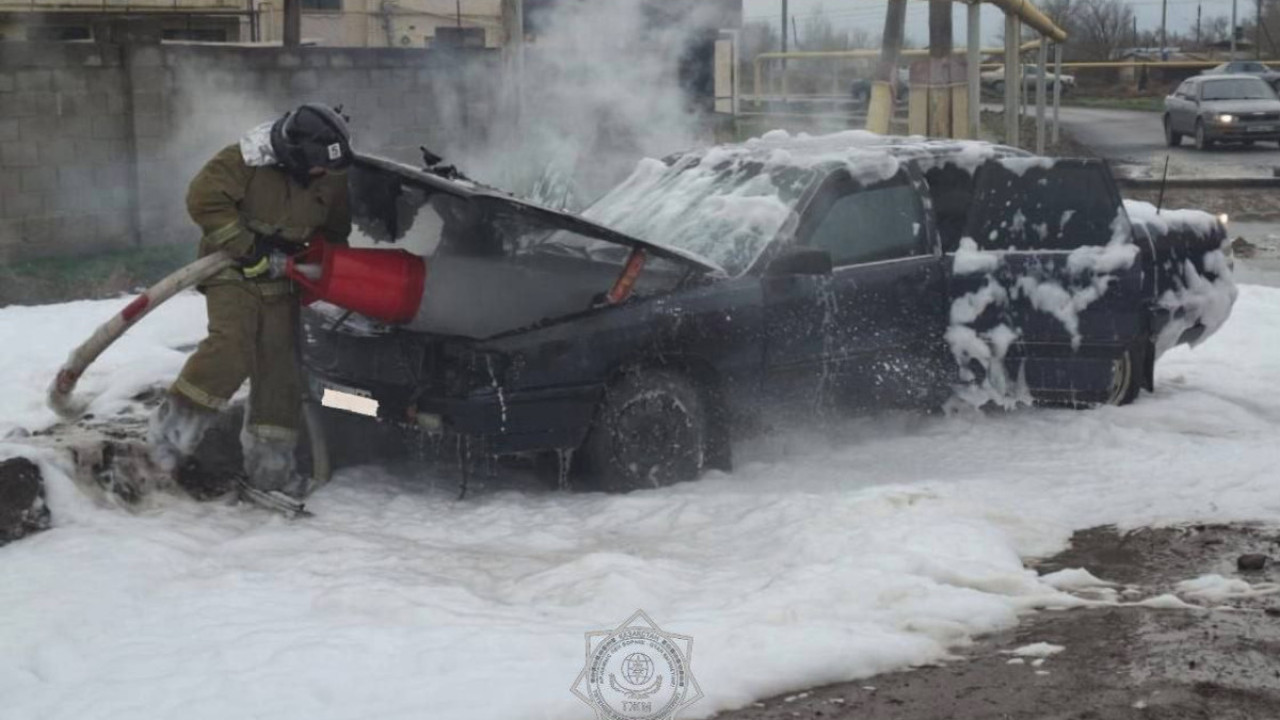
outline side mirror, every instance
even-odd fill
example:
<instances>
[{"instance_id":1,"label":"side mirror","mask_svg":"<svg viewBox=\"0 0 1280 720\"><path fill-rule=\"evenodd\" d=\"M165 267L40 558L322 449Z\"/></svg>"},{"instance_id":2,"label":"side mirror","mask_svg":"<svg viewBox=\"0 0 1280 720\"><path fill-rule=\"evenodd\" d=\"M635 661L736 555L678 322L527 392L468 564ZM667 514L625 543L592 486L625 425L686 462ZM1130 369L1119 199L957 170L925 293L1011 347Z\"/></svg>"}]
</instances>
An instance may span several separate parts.
<instances>
[{"instance_id":1,"label":"side mirror","mask_svg":"<svg viewBox=\"0 0 1280 720\"><path fill-rule=\"evenodd\" d=\"M812 276L832 274L833 262L829 252L821 249L805 247L795 247L784 252L772 260L766 269L765 275L775 277L779 276L800 275Z\"/></svg>"}]
</instances>

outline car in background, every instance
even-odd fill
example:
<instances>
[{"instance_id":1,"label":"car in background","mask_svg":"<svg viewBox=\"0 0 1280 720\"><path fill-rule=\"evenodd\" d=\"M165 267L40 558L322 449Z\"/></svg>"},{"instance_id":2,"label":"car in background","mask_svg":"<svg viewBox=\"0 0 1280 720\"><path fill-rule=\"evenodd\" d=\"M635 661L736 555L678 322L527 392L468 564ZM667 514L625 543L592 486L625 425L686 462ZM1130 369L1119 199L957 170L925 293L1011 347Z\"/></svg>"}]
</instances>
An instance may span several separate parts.
<instances>
[{"instance_id":1,"label":"car in background","mask_svg":"<svg viewBox=\"0 0 1280 720\"><path fill-rule=\"evenodd\" d=\"M1185 136L1193 136L1196 149L1205 150L1220 142L1250 144L1261 141L1280 141L1280 98L1273 87L1255 75L1203 74L1186 79L1164 102L1163 126L1168 147L1177 147Z\"/></svg>"},{"instance_id":2,"label":"car in background","mask_svg":"<svg viewBox=\"0 0 1280 720\"><path fill-rule=\"evenodd\" d=\"M869 77L857 77L850 83L850 96L857 103L863 105L869 104L873 80ZM909 94L909 70L905 68L899 68L896 75L896 81L894 89L894 103L901 105L907 103Z\"/></svg>"},{"instance_id":3,"label":"car in background","mask_svg":"<svg viewBox=\"0 0 1280 720\"><path fill-rule=\"evenodd\" d=\"M994 69L980 73L980 82L983 87L997 94L1003 94L1005 87L1005 67L1001 65ZM1075 88L1076 82L1076 76L1064 73L1060 76L1046 69L1045 74L1046 93L1052 93L1054 89L1054 82L1060 81L1062 94L1067 94ZM1024 93L1034 93L1038 83L1039 65L1025 64L1022 67Z\"/></svg>"},{"instance_id":4,"label":"car in background","mask_svg":"<svg viewBox=\"0 0 1280 720\"><path fill-rule=\"evenodd\" d=\"M1222 223L1206 213L1124 205L1107 166L1098 160L1049 159L991 143L884 137L858 130L811 138L777 131L758 139L643 160L630 177L578 216L553 211L478 185L359 155L349 173L356 240L416 249L429 263L421 313L408 325L384 327L333 308L310 307L303 315L301 349L310 393L344 422L391 423L460 463L511 458L558 469L564 487L625 492L694 478L707 468L730 468L732 438L761 427L891 407L939 408L950 403L1124 404L1153 384L1156 358L1179 343L1201 342L1225 322L1235 299Z\"/></svg>"},{"instance_id":5,"label":"car in background","mask_svg":"<svg viewBox=\"0 0 1280 720\"><path fill-rule=\"evenodd\" d=\"M1280 71L1277 71L1258 61L1232 61L1204 71L1200 74L1207 75L1242 74L1253 75L1259 77L1280 91Z\"/></svg>"}]
</instances>

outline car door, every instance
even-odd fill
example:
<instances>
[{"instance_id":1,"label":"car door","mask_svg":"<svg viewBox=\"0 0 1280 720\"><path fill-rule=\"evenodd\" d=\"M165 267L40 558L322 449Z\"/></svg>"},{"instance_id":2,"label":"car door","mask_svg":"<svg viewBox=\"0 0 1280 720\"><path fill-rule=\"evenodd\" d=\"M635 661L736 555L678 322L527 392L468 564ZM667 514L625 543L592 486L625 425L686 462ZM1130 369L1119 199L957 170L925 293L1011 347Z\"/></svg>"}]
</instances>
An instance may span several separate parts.
<instances>
[{"instance_id":1,"label":"car door","mask_svg":"<svg viewBox=\"0 0 1280 720\"><path fill-rule=\"evenodd\" d=\"M765 378L775 394L785 394L787 401L846 408L866 408L885 404L926 403L936 396L940 381L939 358L947 308L945 282L935 232L923 202L927 191L918 172L911 167L882 182L860 183L841 170L827 179L804 211L796 233L795 248L829 253L832 265L831 275L799 278L765 275L766 327Z\"/></svg>"},{"instance_id":2,"label":"car door","mask_svg":"<svg viewBox=\"0 0 1280 720\"><path fill-rule=\"evenodd\" d=\"M1191 83L1184 81L1173 93L1169 106L1169 113L1171 125L1174 131L1180 133L1191 132L1186 128L1189 102L1188 93Z\"/></svg>"}]
</instances>

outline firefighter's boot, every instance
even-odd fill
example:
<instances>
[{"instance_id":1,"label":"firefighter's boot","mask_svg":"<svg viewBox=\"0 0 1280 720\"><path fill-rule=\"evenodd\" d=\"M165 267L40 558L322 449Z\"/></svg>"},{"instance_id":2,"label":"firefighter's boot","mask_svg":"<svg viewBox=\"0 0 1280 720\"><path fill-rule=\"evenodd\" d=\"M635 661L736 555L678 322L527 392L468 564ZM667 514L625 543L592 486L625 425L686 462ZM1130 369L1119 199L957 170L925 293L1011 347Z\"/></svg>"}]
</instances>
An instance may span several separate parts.
<instances>
[{"instance_id":1,"label":"firefighter's boot","mask_svg":"<svg viewBox=\"0 0 1280 720\"><path fill-rule=\"evenodd\" d=\"M149 422L147 437L151 459L163 471L173 473L184 459L191 457L199 446L205 434L215 421L217 414L213 411L199 406L178 395L170 393L153 413Z\"/></svg>"}]
</instances>

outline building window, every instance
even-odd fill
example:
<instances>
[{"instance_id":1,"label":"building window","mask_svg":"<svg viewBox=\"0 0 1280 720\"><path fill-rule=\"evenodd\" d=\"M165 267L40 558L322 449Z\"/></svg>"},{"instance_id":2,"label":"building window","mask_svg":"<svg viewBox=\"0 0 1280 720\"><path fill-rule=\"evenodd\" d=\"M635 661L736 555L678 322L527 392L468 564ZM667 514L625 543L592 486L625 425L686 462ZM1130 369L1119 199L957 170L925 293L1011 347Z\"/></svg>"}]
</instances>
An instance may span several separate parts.
<instances>
[{"instance_id":1,"label":"building window","mask_svg":"<svg viewBox=\"0 0 1280 720\"><path fill-rule=\"evenodd\" d=\"M188 28L186 29L164 29L162 35L164 40L210 42L227 42L227 31L223 29L194 29Z\"/></svg>"},{"instance_id":2,"label":"building window","mask_svg":"<svg viewBox=\"0 0 1280 720\"><path fill-rule=\"evenodd\" d=\"M342 11L342 0L301 0L301 9L309 11Z\"/></svg>"},{"instance_id":3,"label":"building window","mask_svg":"<svg viewBox=\"0 0 1280 720\"><path fill-rule=\"evenodd\" d=\"M86 26L40 25L35 25L27 28L26 35L28 41L60 41L87 40L91 39L90 29Z\"/></svg>"}]
</instances>

